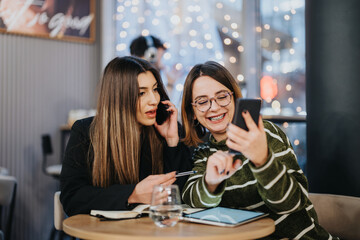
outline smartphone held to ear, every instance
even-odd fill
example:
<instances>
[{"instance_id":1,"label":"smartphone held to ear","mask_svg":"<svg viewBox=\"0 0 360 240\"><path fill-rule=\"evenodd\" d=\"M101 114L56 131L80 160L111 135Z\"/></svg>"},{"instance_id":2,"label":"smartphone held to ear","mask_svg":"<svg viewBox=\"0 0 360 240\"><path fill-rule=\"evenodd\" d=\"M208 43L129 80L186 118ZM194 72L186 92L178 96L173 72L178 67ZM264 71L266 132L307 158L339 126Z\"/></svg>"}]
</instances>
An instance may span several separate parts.
<instances>
[{"instance_id":1,"label":"smartphone held to ear","mask_svg":"<svg viewBox=\"0 0 360 240\"><path fill-rule=\"evenodd\" d=\"M234 116L232 122L232 124L236 125L245 130L248 131L244 118L242 116L242 112L246 110L247 111L249 112L256 125L258 125L259 118L261 106L261 99L249 99L239 98L236 100L235 107L235 111ZM238 154L240 152L230 149L229 153L234 153Z\"/></svg>"},{"instance_id":2,"label":"smartphone held to ear","mask_svg":"<svg viewBox=\"0 0 360 240\"><path fill-rule=\"evenodd\" d=\"M170 107L169 106L164 104L160 101L160 104L159 102L156 116L156 121L158 125L160 125L164 123L164 122L169 118L170 114L171 113L166 110Z\"/></svg>"}]
</instances>

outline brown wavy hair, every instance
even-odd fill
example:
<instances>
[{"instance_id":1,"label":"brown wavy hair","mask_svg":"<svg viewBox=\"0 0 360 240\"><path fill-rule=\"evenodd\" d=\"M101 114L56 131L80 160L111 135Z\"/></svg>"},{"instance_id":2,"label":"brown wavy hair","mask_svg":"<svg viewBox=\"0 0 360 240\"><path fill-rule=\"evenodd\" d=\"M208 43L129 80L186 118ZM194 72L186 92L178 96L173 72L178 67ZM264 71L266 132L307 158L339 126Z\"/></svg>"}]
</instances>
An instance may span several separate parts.
<instances>
[{"instance_id":1,"label":"brown wavy hair","mask_svg":"<svg viewBox=\"0 0 360 240\"><path fill-rule=\"evenodd\" d=\"M162 152L164 140L157 132L153 126L140 126L137 121L136 116L136 111L138 107L138 101L139 87L137 79L139 74L149 71L153 74L158 84L158 89L161 100L169 99L162 82L159 72L148 62L139 58L127 56L125 57L117 57L108 63L105 69L100 83L98 100L97 105L97 113L90 127L90 137L92 148L93 159L92 166L92 181L94 186L107 187L115 183L126 184L136 184L139 180L139 172L141 144L142 139L148 140L151 149L152 169L153 174L163 173L163 160Z\"/></svg>"},{"instance_id":2,"label":"brown wavy hair","mask_svg":"<svg viewBox=\"0 0 360 240\"><path fill-rule=\"evenodd\" d=\"M231 90L234 94L235 99L242 97L241 91L236 81L228 70L224 67L218 63L213 61L209 61L202 64L198 64L193 67L187 76L185 81L183 93L181 111L182 121L184 128L185 132L185 136L182 140L186 145L191 146L198 146L198 144L204 142L200 139L206 134L206 128L202 126L199 122L195 122L194 116L195 116L194 110L192 104L193 99L192 92L193 84L195 80L202 76L208 76L212 78L226 87Z\"/></svg>"}]
</instances>

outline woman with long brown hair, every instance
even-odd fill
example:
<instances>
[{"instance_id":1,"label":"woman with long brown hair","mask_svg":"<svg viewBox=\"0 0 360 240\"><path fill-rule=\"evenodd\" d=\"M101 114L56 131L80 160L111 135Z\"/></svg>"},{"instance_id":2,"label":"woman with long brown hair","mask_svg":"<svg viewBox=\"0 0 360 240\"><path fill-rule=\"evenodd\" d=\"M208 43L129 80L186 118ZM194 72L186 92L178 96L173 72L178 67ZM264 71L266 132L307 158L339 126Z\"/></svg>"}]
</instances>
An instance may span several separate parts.
<instances>
[{"instance_id":1,"label":"woman with long brown hair","mask_svg":"<svg viewBox=\"0 0 360 240\"><path fill-rule=\"evenodd\" d=\"M175 171L181 171L190 170L192 166L189 148L179 141L179 125L177 121L177 110L169 100L158 72L151 64L144 60L134 57L116 57L106 67L100 85L96 116L76 121L72 128L70 138L66 149L61 176L61 201L67 214L72 215L82 213L89 213L92 209L107 210L113 210L130 209L134 204L143 203L149 203L153 186L158 184L169 185L173 183L179 184L181 188L187 178L181 178L176 183Z\"/></svg>"}]
</instances>

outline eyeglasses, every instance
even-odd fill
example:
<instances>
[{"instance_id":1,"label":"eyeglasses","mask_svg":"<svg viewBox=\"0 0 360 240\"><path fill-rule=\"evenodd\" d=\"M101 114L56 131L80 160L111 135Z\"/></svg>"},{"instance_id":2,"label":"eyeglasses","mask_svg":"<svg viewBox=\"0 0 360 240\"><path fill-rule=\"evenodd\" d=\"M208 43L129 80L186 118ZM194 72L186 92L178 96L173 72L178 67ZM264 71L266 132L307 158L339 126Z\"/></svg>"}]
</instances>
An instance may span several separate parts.
<instances>
[{"instance_id":1,"label":"eyeglasses","mask_svg":"<svg viewBox=\"0 0 360 240\"><path fill-rule=\"evenodd\" d=\"M211 108L212 104L212 100L216 100L215 101L219 106L224 107L225 107L231 103L231 97L233 93L234 92L223 91L218 93L213 97L212 98L204 97L200 97L195 100L192 104L192 105L196 107L199 111L204 112L208 111Z\"/></svg>"}]
</instances>

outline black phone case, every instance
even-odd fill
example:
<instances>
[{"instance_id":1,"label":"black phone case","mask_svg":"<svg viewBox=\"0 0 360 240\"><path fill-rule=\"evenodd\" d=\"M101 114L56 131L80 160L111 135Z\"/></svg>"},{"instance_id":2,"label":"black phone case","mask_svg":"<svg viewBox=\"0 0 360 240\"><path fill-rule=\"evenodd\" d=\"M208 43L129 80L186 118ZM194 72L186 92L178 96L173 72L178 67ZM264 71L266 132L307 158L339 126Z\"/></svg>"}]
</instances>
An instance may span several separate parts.
<instances>
[{"instance_id":1,"label":"black phone case","mask_svg":"<svg viewBox=\"0 0 360 240\"><path fill-rule=\"evenodd\" d=\"M157 124L161 125L162 124L164 123L169 116L170 114L167 110L168 106L163 104L163 103L160 102L158 105L158 107L156 115L156 120Z\"/></svg>"},{"instance_id":2,"label":"black phone case","mask_svg":"<svg viewBox=\"0 0 360 240\"><path fill-rule=\"evenodd\" d=\"M261 99L249 99L239 98L236 100L235 107L235 111L232 123L247 131L248 131L244 118L242 116L242 112L246 110L249 112L253 119L256 124L258 125L259 115L260 115L261 103ZM230 149L230 153L240 154L237 151Z\"/></svg>"}]
</instances>

